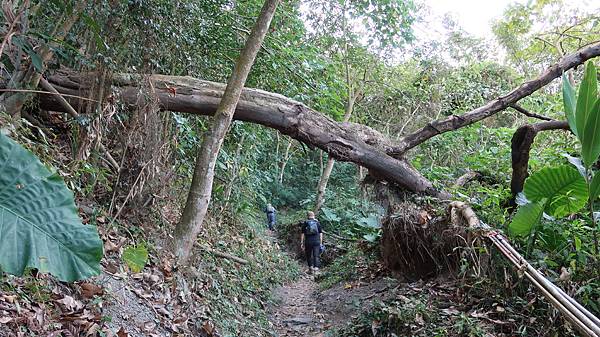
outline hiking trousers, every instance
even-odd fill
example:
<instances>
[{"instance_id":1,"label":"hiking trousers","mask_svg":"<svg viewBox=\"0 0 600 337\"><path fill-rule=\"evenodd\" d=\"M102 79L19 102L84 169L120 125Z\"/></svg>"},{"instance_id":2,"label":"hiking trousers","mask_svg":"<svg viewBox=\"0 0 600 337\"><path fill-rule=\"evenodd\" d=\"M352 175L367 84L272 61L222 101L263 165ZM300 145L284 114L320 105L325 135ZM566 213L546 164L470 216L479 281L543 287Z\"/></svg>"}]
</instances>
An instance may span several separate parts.
<instances>
[{"instance_id":1,"label":"hiking trousers","mask_svg":"<svg viewBox=\"0 0 600 337\"><path fill-rule=\"evenodd\" d=\"M311 267L315 267L320 268L320 245L318 244L315 245L305 244L305 252L307 261L309 268Z\"/></svg>"},{"instance_id":2,"label":"hiking trousers","mask_svg":"<svg viewBox=\"0 0 600 337\"><path fill-rule=\"evenodd\" d=\"M267 216L269 230L270 228L272 231L275 224L276 220L275 213L270 212L266 214L268 215Z\"/></svg>"}]
</instances>

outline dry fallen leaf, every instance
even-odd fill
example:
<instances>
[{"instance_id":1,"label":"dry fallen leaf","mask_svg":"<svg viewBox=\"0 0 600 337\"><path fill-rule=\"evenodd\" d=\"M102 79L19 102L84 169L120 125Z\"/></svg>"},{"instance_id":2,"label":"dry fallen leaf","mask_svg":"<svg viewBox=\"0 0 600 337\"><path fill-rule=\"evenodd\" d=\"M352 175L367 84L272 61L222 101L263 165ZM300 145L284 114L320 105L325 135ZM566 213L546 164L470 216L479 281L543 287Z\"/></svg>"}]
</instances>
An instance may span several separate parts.
<instances>
[{"instance_id":1,"label":"dry fallen leaf","mask_svg":"<svg viewBox=\"0 0 600 337\"><path fill-rule=\"evenodd\" d=\"M111 241L109 240L107 240L104 244L104 249L105 253L113 252L117 252L119 249L119 247Z\"/></svg>"},{"instance_id":2,"label":"dry fallen leaf","mask_svg":"<svg viewBox=\"0 0 600 337\"><path fill-rule=\"evenodd\" d=\"M55 301L62 304L65 308L66 309L70 311L75 311L80 309L83 308L83 303L74 299L73 297L66 295L62 299Z\"/></svg>"},{"instance_id":3,"label":"dry fallen leaf","mask_svg":"<svg viewBox=\"0 0 600 337\"><path fill-rule=\"evenodd\" d=\"M381 322L378 320L373 320L371 325L371 329L373 336L376 336L379 328L381 326Z\"/></svg>"},{"instance_id":4,"label":"dry fallen leaf","mask_svg":"<svg viewBox=\"0 0 600 337\"><path fill-rule=\"evenodd\" d=\"M80 284L82 291L82 296L85 298L90 299L97 295L99 296L103 294L103 290L100 286L90 283L84 283Z\"/></svg>"},{"instance_id":5,"label":"dry fallen leaf","mask_svg":"<svg viewBox=\"0 0 600 337\"><path fill-rule=\"evenodd\" d=\"M157 324L151 321L146 321L148 322L143 323L143 331L147 333L152 332L156 329L157 325Z\"/></svg>"},{"instance_id":6,"label":"dry fallen leaf","mask_svg":"<svg viewBox=\"0 0 600 337\"><path fill-rule=\"evenodd\" d=\"M213 336L214 330L214 325L209 321L205 321L202 328L208 335L209 336Z\"/></svg>"},{"instance_id":7,"label":"dry fallen leaf","mask_svg":"<svg viewBox=\"0 0 600 337\"><path fill-rule=\"evenodd\" d=\"M425 324L425 322L422 315L420 314L416 314L415 317L415 322L420 325L421 325L421 326Z\"/></svg>"},{"instance_id":8,"label":"dry fallen leaf","mask_svg":"<svg viewBox=\"0 0 600 337\"><path fill-rule=\"evenodd\" d=\"M118 331L116 335L119 337L127 337L129 336L127 332L125 331L123 327L121 327Z\"/></svg>"},{"instance_id":9,"label":"dry fallen leaf","mask_svg":"<svg viewBox=\"0 0 600 337\"><path fill-rule=\"evenodd\" d=\"M16 300L17 296L18 295L8 295L2 294L4 295L0 295L0 299L12 304Z\"/></svg>"},{"instance_id":10,"label":"dry fallen leaf","mask_svg":"<svg viewBox=\"0 0 600 337\"><path fill-rule=\"evenodd\" d=\"M12 321L12 318L7 316L2 316L4 317L0 317L0 323L2 324L6 324Z\"/></svg>"},{"instance_id":11,"label":"dry fallen leaf","mask_svg":"<svg viewBox=\"0 0 600 337\"><path fill-rule=\"evenodd\" d=\"M431 216L427 211L423 210L419 212L418 216L418 220L420 225L424 225L428 223L431 218Z\"/></svg>"}]
</instances>

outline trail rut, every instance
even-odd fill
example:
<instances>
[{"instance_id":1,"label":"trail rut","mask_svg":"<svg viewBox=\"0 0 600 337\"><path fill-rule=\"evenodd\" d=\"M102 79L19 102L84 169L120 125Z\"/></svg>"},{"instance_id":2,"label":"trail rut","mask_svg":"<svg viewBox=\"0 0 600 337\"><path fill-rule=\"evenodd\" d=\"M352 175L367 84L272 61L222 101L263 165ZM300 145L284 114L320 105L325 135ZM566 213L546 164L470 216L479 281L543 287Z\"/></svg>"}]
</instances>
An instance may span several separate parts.
<instances>
[{"instance_id":1,"label":"trail rut","mask_svg":"<svg viewBox=\"0 0 600 337\"><path fill-rule=\"evenodd\" d=\"M318 286L311 275L304 274L296 282L277 288L274 293L280 303L273 311L271 318L274 325L277 336L289 336L294 337L298 336L317 337L324 336L324 332L330 327L328 326L325 313L320 312L320 306L317 299L318 293Z\"/></svg>"}]
</instances>

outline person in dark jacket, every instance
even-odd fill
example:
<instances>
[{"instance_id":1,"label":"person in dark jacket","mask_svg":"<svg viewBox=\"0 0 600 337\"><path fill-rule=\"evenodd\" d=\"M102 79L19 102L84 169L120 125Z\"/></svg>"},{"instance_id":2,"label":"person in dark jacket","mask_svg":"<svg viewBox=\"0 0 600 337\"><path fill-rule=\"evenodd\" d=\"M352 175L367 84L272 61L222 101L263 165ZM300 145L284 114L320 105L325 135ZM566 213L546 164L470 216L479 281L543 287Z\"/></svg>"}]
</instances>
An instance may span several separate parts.
<instances>
[{"instance_id":1,"label":"person in dark jacket","mask_svg":"<svg viewBox=\"0 0 600 337\"><path fill-rule=\"evenodd\" d=\"M265 210L267 217L268 228L271 230L274 230L274 228L276 221L276 211L274 207L269 203L266 207Z\"/></svg>"},{"instance_id":2,"label":"person in dark jacket","mask_svg":"<svg viewBox=\"0 0 600 337\"><path fill-rule=\"evenodd\" d=\"M321 225L317 219L316 221L315 215L311 210L307 214L308 219L301 223L301 247L305 252L309 269L309 273L318 272L320 265L320 250L323 240L323 235Z\"/></svg>"}]
</instances>

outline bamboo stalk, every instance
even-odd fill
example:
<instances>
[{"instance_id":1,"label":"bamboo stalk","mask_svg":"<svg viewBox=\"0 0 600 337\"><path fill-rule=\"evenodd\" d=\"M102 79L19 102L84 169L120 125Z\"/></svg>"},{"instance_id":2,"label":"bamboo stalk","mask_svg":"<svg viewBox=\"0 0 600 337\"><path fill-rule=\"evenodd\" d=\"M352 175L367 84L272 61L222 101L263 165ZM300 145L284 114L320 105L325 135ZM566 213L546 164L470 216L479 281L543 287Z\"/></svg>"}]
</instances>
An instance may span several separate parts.
<instances>
[{"instance_id":1,"label":"bamboo stalk","mask_svg":"<svg viewBox=\"0 0 600 337\"><path fill-rule=\"evenodd\" d=\"M517 267L526 269L526 274L531 281L541 286L539 289L543 292L551 294L552 298L545 296L551 301L555 300L559 302L564 309L563 313L568 316L573 314L584 325L580 327L592 332L594 336L600 337L600 328L586 313L581 311L578 307L573 304L574 300L569 296L563 292L558 291L556 286L549 281L538 271L525 260L506 240L502 235L496 235L495 237L497 244L502 246L510 252L513 257L519 261Z\"/></svg>"},{"instance_id":2,"label":"bamboo stalk","mask_svg":"<svg viewBox=\"0 0 600 337\"><path fill-rule=\"evenodd\" d=\"M553 305L557 309L584 334L589 337L600 337L600 320L557 286L547 279L515 250L504 236L498 232L493 231L488 227L484 229L488 232L486 235L508 260L520 270L522 270L524 274L535 287L539 289L542 293ZM455 201L450 203L450 207L458 208L468 223L469 227L480 227L481 224L470 207L464 203Z\"/></svg>"}]
</instances>

